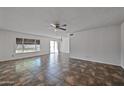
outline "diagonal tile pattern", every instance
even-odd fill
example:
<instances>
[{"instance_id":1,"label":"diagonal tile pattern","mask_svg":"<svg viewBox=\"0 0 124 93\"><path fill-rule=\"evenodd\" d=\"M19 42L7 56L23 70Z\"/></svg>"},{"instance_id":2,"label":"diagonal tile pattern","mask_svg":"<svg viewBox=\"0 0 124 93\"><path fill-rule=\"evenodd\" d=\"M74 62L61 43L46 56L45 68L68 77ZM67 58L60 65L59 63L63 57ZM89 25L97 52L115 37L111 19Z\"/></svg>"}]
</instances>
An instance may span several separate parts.
<instances>
[{"instance_id":1,"label":"diagonal tile pattern","mask_svg":"<svg viewBox=\"0 0 124 93\"><path fill-rule=\"evenodd\" d=\"M120 68L122 67L110 65L87 61L75 59L70 59L68 56L68 54L51 54L49 55L45 55L37 57L30 58L13 61L5 62L1 62L0 65L0 85L3 86L69 86L71 85L76 86L89 85L93 86L98 85L102 86L103 85L124 85L124 69Z\"/></svg>"}]
</instances>

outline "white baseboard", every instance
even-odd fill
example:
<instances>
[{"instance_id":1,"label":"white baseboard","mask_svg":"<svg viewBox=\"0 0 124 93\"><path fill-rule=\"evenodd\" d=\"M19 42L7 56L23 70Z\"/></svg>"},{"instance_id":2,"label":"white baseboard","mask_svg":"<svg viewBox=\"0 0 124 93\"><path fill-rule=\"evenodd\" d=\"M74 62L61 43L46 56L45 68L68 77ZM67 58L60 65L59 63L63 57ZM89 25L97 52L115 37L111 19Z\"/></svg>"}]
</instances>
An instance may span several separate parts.
<instances>
[{"instance_id":1,"label":"white baseboard","mask_svg":"<svg viewBox=\"0 0 124 93\"><path fill-rule=\"evenodd\" d=\"M124 70L124 66L122 65L121 66Z\"/></svg>"},{"instance_id":2,"label":"white baseboard","mask_svg":"<svg viewBox=\"0 0 124 93\"><path fill-rule=\"evenodd\" d=\"M106 64L111 65L120 66L122 65L114 64L113 64L109 62L105 62L98 60L91 59L87 58L83 58L71 56L69 57L72 58L76 59L89 61L94 62Z\"/></svg>"},{"instance_id":3,"label":"white baseboard","mask_svg":"<svg viewBox=\"0 0 124 93\"><path fill-rule=\"evenodd\" d=\"M47 54L43 54L30 56L26 57L28 56L24 57L20 57L12 58L1 60L0 61L1 62L11 61L23 59L29 58L36 57L44 55L48 55L50 53L45 53Z\"/></svg>"}]
</instances>

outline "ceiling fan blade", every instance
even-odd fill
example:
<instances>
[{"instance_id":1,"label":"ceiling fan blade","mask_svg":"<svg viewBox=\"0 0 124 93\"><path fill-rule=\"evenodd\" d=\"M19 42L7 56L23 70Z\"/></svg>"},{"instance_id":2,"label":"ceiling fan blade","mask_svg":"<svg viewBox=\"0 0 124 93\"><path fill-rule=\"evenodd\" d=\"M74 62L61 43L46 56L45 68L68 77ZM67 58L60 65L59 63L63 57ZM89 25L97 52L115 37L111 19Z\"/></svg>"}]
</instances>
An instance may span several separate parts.
<instances>
[{"instance_id":1,"label":"ceiling fan blade","mask_svg":"<svg viewBox=\"0 0 124 93\"><path fill-rule=\"evenodd\" d=\"M65 31L67 30L64 28L57 28Z\"/></svg>"},{"instance_id":2,"label":"ceiling fan blade","mask_svg":"<svg viewBox=\"0 0 124 93\"><path fill-rule=\"evenodd\" d=\"M61 25L64 27L68 25L66 24Z\"/></svg>"},{"instance_id":3,"label":"ceiling fan blade","mask_svg":"<svg viewBox=\"0 0 124 93\"><path fill-rule=\"evenodd\" d=\"M53 27L56 27L56 25L54 24L49 24Z\"/></svg>"}]
</instances>

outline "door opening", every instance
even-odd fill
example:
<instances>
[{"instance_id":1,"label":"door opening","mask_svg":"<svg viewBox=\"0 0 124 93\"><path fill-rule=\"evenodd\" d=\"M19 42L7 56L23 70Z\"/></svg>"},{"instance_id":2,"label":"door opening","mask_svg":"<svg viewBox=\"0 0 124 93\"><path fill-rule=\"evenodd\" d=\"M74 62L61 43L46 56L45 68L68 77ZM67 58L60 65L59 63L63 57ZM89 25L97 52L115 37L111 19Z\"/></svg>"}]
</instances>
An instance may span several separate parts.
<instances>
[{"instance_id":1,"label":"door opening","mask_svg":"<svg viewBox=\"0 0 124 93\"><path fill-rule=\"evenodd\" d=\"M58 53L58 42L56 41L50 41L50 53Z\"/></svg>"}]
</instances>

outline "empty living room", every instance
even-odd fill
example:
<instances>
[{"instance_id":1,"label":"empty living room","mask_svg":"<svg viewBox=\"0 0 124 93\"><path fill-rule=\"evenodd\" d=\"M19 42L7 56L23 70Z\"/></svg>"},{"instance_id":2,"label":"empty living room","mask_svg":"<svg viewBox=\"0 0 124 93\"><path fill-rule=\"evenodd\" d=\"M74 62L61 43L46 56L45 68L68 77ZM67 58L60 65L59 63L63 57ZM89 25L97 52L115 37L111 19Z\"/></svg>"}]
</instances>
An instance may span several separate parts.
<instances>
[{"instance_id":1,"label":"empty living room","mask_svg":"<svg viewBox=\"0 0 124 93\"><path fill-rule=\"evenodd\" d=\"M124 7L0 7L0 86L124 86Z\"/></svg>"}]
</instances>

